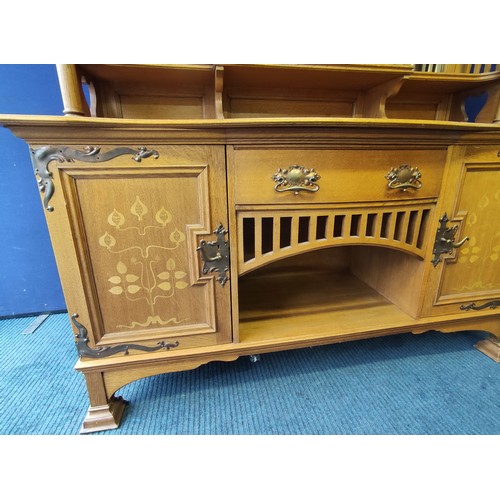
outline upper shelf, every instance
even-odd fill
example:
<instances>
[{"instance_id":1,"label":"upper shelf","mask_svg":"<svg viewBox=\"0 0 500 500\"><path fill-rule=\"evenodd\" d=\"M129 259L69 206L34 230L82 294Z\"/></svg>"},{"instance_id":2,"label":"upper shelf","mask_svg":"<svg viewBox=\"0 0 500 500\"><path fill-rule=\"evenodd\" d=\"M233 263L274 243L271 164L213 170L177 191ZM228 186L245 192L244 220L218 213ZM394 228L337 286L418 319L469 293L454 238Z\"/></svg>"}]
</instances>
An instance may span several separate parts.
<instances>
[{"instance_id":1,"label":"upper shelf","mask_svg":"<svg viewBox=\"0 0 500 500\"><path fill-rule=\"evenodd\" d=\"M436 73L416 72L413 65L152 65L58 65L58 72L66 115L135 119L198 120L208 119L285 118L369 118L448 121L465 122L469 120L465 112L466 98L477 96L487 101L475 120L482 123L495 123L500 121L500 71L478 74ZM86 84L89 92L82 90Z\"/></svg>"}]
</instances>

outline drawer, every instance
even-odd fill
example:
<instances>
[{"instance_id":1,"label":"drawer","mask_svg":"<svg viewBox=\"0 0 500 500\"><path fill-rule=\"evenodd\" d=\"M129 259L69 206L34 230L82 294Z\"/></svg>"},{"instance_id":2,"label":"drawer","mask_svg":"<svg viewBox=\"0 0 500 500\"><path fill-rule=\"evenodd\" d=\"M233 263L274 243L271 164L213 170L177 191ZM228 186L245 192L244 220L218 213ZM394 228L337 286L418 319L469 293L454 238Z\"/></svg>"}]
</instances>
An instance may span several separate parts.
<instances>
[{"instance_id":1,"label":"drawer","mask_svg":"<svg viewBox=\"0 0 500 500\"><path fill-rule=\"evenodd\" d=\"M262 149L243 147L237 147L232 150L232 162L234 170L235 204L272 204L327 203L369 201L383 201L434 198L439 195L443 170L446 159L447 149L419 150L409 149ZM392 169L393 174L391 178L387 178Z\"/></svg>"}]
</instances>

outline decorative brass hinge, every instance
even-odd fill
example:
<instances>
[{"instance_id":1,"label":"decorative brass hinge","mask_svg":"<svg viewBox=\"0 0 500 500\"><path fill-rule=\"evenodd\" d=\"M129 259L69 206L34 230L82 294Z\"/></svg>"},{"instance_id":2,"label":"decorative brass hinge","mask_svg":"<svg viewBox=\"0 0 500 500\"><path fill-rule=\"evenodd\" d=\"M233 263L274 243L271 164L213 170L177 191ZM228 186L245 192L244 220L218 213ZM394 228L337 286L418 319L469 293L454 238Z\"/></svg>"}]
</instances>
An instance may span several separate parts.
<instances>
[{"instance_id":1,"label":"decorative brass hinge","mask_svg":"<svg viewBox=\"0 0 500 500\"><path fill-rule=\"evenodd\" d=\"M469 240L469 237L465 237L460 241L456 243L455 238L458 229L458 225L455 225L449 228L446 226L449 221L446 213L439 219L440 225L437 231L433 252L433 257L432 262L435 268L441 260L440 256L443 254L452 254L453 250L462 246L465 242Z\"/></svg>"},{"instance_id":2,"label":"decorative brass hinge","mask_svg":"<svg viewBox=\"0 0 500 500\"><path fill-rule=\"evenodd\" d=\"M134 344L127 344L110 347L102 347L95 349L90 348L88 345L89 339L87 329L75 319L78 318L78 314L73 314L71 318L73 323L79 332L75 335L77 351L80 357L103 358L121 352L127 355L130 349L148 352L157 351L161 349L168 350L179 346L179 342L168 343L164 341L158 342L158 345L154 347L150 347Z\"/></svg>"},{"instance_id":3,"label":"decorative brass hinge","mask_svg":"<svg viewBox=\"0 0 500 500\"><path fill-rule=\"evenodd\" d=\"M472 310L477 311L483 310L488 308L493 309L497 309L495 308L500 307L500 300L498 300L494 301L488 302L480 306L476 306L476 304L472 303L468 305L462 305L461 304L460 309L464 311Z\"/></svg>"},{"instance_id":4,"label":"decorative brass hinge","mask_svg":"<svg viewBox=\"0 0 500 500\"><path fill-rule=\"evenodd\" d=\"M206 274L210 272L215 272L219 274L216 279L223 287L229 278L227 273L229 272L229 246L225 236L228 232L220 223L213 232L217 237L217 241L208 242L204 240L200 240L200 245L197 249L200 253L203 264L202 273Z\"/></svg>"},{"instance_id":5,"label":"decorative brass hinge","mask_svg":"<svg viewBox=\"0 0 500 500\"><path fill-rule=\"evenodd\" d=\"M67 147L52 147L48 146L31 151L32 155L32 162L35 174L38 179L39 190L44 194L43 204L46 210L53 211L53 207L48 204L54 193L54 185L51 172L49 171L48 166L51 161L58 161L59 163L68 162L79 161L91 163L104 162L122 155L131 154L134 161L139 162L143 159L152 157L156 159L160 156L157 151L141 147L134 149L126 147L121 147L102 153L100 147L89 146L85 147L83 152Z\"/></svg>"},{"instance_id":6,"label":"decorative brass hinge","mask_svg":"<svg viewBox=\"0 0 500 500\"><path fill-rule=\"evenodd\" d=\"M299 195L299 191L304 191L315 192L319 190L319 186L315 183L322 177L312 168L309 169L298 165L294 165L284 169L279 168L272 178L276 183L274 189L279 192L293 191L295 195Z\"/></svg>"}]
</instances>

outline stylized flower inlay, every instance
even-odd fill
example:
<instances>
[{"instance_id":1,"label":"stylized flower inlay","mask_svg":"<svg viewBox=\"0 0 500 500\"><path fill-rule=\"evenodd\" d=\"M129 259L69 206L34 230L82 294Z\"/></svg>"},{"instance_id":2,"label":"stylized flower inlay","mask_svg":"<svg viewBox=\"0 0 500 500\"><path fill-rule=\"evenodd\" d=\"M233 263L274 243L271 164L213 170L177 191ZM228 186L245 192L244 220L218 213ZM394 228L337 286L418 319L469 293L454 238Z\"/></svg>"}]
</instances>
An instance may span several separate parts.
<instances>
[{"instance_id":1,"label":"stylized flower inlay","mask_svg":"<svg viewBox=\"0 0 500 500\"><path fill-rule=\"evenodd\" d=\"M114 209L112 213L108 216L108 223L112 226L116 227L118 230L125 222L125 217L119 212L115 209Z\"/></svg>"},{"instance_id":2,"label":"stylized flower inlay","mask_svg":"<svg viewBox=\"0 0 500 500\"><path fill-rule=\"evenodd\" d=\"M149 211L146 205L142 202L138 196L136 196L136 199L134 203L131 208L131 213L137 217L139 221L143 220L144 215L146 215Z\"/></svg>"},{"instance_id":3,"label":"stylized flower inlay","mask_svg":"<svg viewBox=\"0 0 500 500\"><path fill-rule=\"evenodd\" d=\"M108 250L112 248L112 247L116 245L116 239L107 232L102 236L100 237L99 242L100 245L108 249Z\"/></svg>"}]
</instances>

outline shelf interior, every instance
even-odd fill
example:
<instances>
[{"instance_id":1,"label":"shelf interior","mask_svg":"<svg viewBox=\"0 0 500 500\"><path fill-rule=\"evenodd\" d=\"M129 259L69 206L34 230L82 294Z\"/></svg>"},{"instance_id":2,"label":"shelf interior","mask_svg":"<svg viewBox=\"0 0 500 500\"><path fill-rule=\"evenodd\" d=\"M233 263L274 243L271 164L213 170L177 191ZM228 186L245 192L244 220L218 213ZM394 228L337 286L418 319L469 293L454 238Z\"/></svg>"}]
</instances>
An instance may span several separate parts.
<instances>
[{"instance_id":1,"label":"shelf interior","mask_svg":"<svg viewBox=\"0 0 500 500\"><path fill-rule=\"evenodd\" d=\"M359 332L375 332L400 326L411 325L414 320L391 302L350 272L348 268L334 265L329 269L320 265L316 273L304 268L294 271L289 268L281 269L274 272L269 265L240 278L239 283L239 330L240 342L260 342L299 339L310 337L341 337Z\"/></svg>"}]
</instances>

